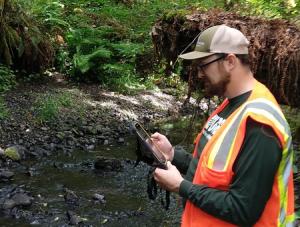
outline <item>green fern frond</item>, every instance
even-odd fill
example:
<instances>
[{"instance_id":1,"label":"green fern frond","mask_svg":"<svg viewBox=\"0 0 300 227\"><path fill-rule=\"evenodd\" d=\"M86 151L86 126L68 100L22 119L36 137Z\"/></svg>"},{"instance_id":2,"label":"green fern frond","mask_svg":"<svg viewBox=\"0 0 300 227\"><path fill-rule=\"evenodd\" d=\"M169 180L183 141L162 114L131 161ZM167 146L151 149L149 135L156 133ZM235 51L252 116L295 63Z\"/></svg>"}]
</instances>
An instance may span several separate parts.
<instances>
[{"instance_id":1,"label":"green fern frond","mask_svg":"<svg viewBox=\"0 0 300 227\"><path fill-rule=\"evenodd\" d=\"M70 27L70 24L67 22L63 20L58 18L51 17L44 20L47 24L48 23L52 25L55 24L55 25L59 25L66 28Z\"/></svg>"},{"instance_id":2,"label":"green fern frond","mask_svg":"<svg viewBox=\"0 0 300 227\"><path fill-rule=\"evenodd\" d=\"M121 43L116 43L111 45L116 52L117 52L117 55L124 57L131 58L136 56L136 54L141 53L143 50L143 45L141 44L129 42L119 42Z\"/></svg>"},{"instance_id":3,"label":"green fern frond","mask_svg":"<svg viewBox=\"0 0 300 227\"><path fill-rule=\"evenodd\" d=\"M101 60L106 59L110 59L112 53L108 50L103 48L104 49L99 49L95 51L91 54L85 55L75 54L73 59L75 68L78 68L82 74L86 73L87 72L96 64Z\"/></svg>"}]
</instances>

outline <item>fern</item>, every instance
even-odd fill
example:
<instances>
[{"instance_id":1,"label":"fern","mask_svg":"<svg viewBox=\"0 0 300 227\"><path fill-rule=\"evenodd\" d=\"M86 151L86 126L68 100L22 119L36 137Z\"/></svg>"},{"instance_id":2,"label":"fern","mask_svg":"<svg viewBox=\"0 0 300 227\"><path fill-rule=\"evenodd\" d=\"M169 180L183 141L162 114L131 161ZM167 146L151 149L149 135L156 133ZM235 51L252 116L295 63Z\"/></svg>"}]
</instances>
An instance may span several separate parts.
<instances>
[{"instance_id":1,"label":"fern","mask_svg":"<svg viewBox=\"0 0 300 227\"><path fill-rule=\"evenodd\" d=\"M137 54L142 52L143 50L143 45L141 44L129 42L119 42L121 43L116 43L111 45L114 50L116 51L116 54L122 57L131 58L135 58Z\"/></svg>"},{"instance_id":2,"label":"fern","mask_svg":"<svg viewBox=\"0 0 300 227\"><path fill-rule=\"evenodd\" d=\"M82 74L86 73L87 72L98 62L104 59L109 59L111 56L111 51L108 50L104 48L100 49L98 49L91 54L85 55L80 55L79 53L74 55L74 65L75 69L79 69Z\"/></svg>"}]
</instances>

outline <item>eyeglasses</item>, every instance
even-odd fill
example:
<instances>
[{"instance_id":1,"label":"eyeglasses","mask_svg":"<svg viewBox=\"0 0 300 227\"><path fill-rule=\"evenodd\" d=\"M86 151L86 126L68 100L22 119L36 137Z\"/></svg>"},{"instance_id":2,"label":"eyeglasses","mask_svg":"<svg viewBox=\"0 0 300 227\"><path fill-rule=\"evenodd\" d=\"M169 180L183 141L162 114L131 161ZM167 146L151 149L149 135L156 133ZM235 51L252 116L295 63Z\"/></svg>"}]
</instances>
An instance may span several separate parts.
<instances>
[{"instance_id":1,"label":"eyeglasses","mask_svg":"<svg viewBox=\"0 0 300 227\"><path fill-rule=\"evenodd\" d=\"M222 56L209 62L205 63L201 65L197 65L197 70L202 72L203 73L205 72L205 68L209 65L220 60L225 58L226 56L227 55L222 55Z\"/></svg>"}]
</instances>

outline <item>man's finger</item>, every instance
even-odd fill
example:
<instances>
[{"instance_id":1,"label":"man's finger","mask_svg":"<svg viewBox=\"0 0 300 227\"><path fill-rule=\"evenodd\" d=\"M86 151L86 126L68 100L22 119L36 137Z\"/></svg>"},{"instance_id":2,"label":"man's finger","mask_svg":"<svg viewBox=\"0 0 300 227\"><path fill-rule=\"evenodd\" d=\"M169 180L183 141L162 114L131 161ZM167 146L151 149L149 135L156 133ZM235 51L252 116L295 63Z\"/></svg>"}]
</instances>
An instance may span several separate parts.
<instances>
[{"instance_id":1,"label":"man's finger","mask_svg":"<svg viewBox=\"0 0 300 227\"><path fill-rule=\"evenodd\" d=\"M168 170L172 165L170 161L167 161L167 164Z\"/></svg>"},{"instance_id":2,"label":"man's finger","mask_svg":"<svg viewBox=\"0 0 300 227\"><path fill-rule=\"evenodd\" d=\"M151 138L156 139L160 139L158 138L162 135L157 132L155 132L155 133L151 135Z\"/></svg>"}]
</instances>

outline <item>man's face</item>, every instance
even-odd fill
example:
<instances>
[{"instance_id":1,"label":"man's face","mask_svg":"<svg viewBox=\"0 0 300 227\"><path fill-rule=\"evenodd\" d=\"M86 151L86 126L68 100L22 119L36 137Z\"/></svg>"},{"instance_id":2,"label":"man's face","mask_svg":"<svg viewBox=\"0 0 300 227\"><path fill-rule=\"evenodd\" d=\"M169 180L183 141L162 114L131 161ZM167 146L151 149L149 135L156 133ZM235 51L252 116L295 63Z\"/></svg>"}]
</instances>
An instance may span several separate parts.
<instances>
[{"instance_id":1,"label":"man's face","mask_svg":"<svg viewBox=\"0 0 300 227\"><path fill-rule=\"evenodd\" d=\"M198 76L199 78L204 80L205 86L205 96L207 97L211 97L215 95L219 96L223 96L227 88L227 86L230 81L230 75L227 71L226 73L224 66L222 65L224 58L217 55L212 55L197 62Z\"/></svg>"}]
</instances>

